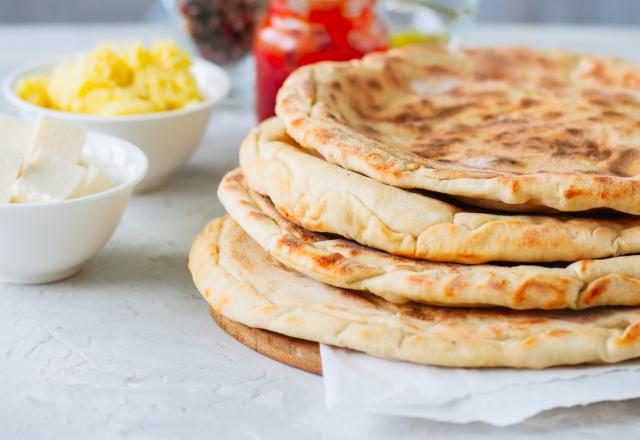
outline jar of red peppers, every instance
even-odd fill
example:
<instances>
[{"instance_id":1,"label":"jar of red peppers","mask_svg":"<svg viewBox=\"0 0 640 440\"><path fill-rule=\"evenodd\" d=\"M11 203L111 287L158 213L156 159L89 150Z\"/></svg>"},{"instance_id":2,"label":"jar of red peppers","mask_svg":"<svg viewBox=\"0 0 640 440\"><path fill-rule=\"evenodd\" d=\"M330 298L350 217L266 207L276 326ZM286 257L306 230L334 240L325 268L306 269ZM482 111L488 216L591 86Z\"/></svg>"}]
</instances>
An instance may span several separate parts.
<instances>
[{"instance_id":1,"label":"jar of red peppers","mask_svg":"<svg viewBox=\"0 0 640 440\"><path fill-rule=\"evenodd\" d=\"M288 75L299 66L325 60L347 60L361 57L367 53L387 49L388 37L383 25L374 12L375 0L271 0L266 16L255 32L254 50L256 65L256 109L258 120L264 120L274 114L275 100L278 90Z\"/></svg>"}]
</instances>

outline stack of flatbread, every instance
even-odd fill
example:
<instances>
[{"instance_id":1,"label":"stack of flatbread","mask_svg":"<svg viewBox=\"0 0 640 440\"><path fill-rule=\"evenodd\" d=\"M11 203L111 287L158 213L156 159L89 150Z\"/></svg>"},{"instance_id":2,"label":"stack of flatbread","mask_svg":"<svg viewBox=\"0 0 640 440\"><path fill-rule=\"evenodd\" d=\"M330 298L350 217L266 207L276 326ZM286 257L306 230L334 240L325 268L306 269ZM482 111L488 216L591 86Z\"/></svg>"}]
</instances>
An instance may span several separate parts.
<instances>
[{"instance_id":1,"label":"stack of flatbread","mask_svg":"<svg viewBox=\"0 0 640 440\"><path fill-rule=\"evenodd\" d=\"M347 62L327 62L303 67L290 76L278 95L277 117L263 122L247 136L240 150L241 168L226 174L217 192L229 215L212 221L194 240L189 263L197 287L216 311L243 324L313 341L354 349L381 357L442 366L543 368L556 365L618 362L640 356L640 254L640 197L640 69L622 61L558 51L538 51L521 48L482 48L454 52L427 46L414 46Z\"/></svg>"}]
</instances>

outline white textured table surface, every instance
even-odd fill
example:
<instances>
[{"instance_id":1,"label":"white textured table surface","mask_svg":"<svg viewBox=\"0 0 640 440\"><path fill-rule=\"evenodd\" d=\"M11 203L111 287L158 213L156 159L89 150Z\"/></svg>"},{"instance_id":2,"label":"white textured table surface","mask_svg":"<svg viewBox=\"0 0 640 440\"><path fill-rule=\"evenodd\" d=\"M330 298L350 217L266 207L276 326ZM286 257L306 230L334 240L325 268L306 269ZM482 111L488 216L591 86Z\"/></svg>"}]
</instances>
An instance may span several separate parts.
<instances>
[{"instance_id":1,"label":"white textured table surface","mask_svg":"<svg viewBox=\"0 0 640 440\"><path fill-rule=\"evenodd\" d=\"M186 255L193 235L212 217L224 213L214 193L222 173L236 165L237 144L254 122L250 113L220 112L214 116L207 139L194 157L166 188L153 194L134 197L114 238L76 277L53 285L21 287L0 284L0 438L145 438L156 439L191 438L240 439L427 438L583 438L587 437L636 438L640 431L640 400L592 405L584 408L562 409L544 413L520 425L501 429L481 424L451 425L413 419L328 412L324 407L321 379L276 363L240 345L217 328L209 317L207 307L194 289L186 268ZM158 27L128 25L124 26L92 26L0 27L0 76L16 66L58 53L77 50L105 38L147 37L169 33ZM526 44L573 47L580 50L614 54L640 61L640 29L498 27L477 29L470 40L478 44ZM6 110L6 103L0 101L0 109Z\"/></svg>"}]
</instances>

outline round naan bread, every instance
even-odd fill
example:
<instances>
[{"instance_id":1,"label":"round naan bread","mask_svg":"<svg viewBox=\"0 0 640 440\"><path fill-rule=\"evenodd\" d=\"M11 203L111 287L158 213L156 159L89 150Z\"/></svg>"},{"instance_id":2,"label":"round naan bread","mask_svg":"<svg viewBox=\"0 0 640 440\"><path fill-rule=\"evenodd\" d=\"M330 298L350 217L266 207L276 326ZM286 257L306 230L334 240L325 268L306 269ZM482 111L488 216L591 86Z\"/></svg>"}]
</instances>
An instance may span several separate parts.
<instances>
[{"instance_id":1,"label":"round naan bread","mask_svg":"<svg viewBox=\"0 0 640 440\"><path fill-rule=\"evenodd\" d=\"M247 136L240 150L240 162L250 187L260 193L267 195L286 218L310 230L341 235L360 243L398 255L427 260L476 264L490 261L533 262L575 261L580 259L609 257L640 252L640 219L610 220L601 218L529 215L502 215L460 208L427 195L384 184L366 176L346 170L302 149L286 134L283 124L275 118L263 123Z\"/></svg>"},{"instance_id":2,"label":"round naan bread","mask_svg":"<svg viewBox=\"0 0 640 440\"><path fill-rule=\"evenodd\" d=\"M456 196L476 205L514 211L549 209L573 211L607 208L631 214L640 213L640 69L620 60L575 54L565 51L540 51L522 48L481 48L451 52L431 46L412 46L383 53L372 54L356 61L319 63L303 67L292 74L279 92L276 111L285 123L288 133L303 146L316 151L328 161L397 187L423 189Z\"/></svg>"},{"instance_id":3,"label":"round naan bread","mask_svg":"<svg viewBox=\"0 0 640 440\"><path fill-rule=\"evenodd\" d=\"M527 265L512 266L480 265L471 266L421 261L395 256L360 245L347 240L308 231L292 223L280 215L268 198L253 191L249 188L240 170L234 170L223 178L218 189L218 196L229 214L257 243L285 265L314 279L338 287L369 292L396 304L413 301L435 305L456 306L501 306L513 309L580 309L609 305L640 306L640 255L597 260L583 260L562 268Z\"/></svg>"},{"instance_id":4,"label":"round naan bread","mask_svg":"<svg viewBox=\"0 0 640 440\"><path fill-rule=\"evenodd\" d=\"M252 327L262 328L290 336L353 349L381 357L434 365L458 367L497 367L542 368L558 365L623 361L640 356L640 310L636 308L598 308L580 311L510 311L506 309L482 309L446 308L409 303L396 305L374 296L329 286L304 276L282 265L253 240L229 216L212 221L195 239L190 253L189 266L196 286L214 310L228 318Z\"/></svg>"}]
</instances>

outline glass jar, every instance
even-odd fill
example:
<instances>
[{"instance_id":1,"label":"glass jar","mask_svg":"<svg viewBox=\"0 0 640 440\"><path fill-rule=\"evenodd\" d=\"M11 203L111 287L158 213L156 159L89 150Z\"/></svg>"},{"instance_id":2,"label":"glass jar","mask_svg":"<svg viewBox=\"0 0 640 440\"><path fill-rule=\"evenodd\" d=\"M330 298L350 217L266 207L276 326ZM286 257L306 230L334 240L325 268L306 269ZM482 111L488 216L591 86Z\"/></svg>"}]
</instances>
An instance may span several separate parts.
<instances>
[{"instance_id":1,"label":"glass jar","mask_svg":"<svg viewBox=\"0 0 640 440\"><path fill-rule=\"evenodd\" d=\"M277 91L289 74L299 66L324 60L334 60L338 61L359 58L369 52L386 49L388 45L388 36L384 26L374 12L375 0L271 0L266 16L255 32L254 51L256 66L256 112L259 120L263 120L273 115Z\"/></svg>"},{"instance_id":2,"label":"glass jar","mask_svg":"<svg viewBox=\"0 0 640 440\"><path fill-rule=\"evenodd\" d=\"M416 43L429 43L446 44L452 48L457 48L473 22L478 9L479 0L385 0L381 6L380 11L388 25L391 33L390 46L395 47Z\"/></svg>"},{"instance_id":3,"label":"glass jar","mask_svg":"<svg viewBox=\"0 0 640 440\"><path fill-rule=\"evenodd\" d=\"M232 86L230 95L224 102L223 106L249 110L253 105L252 87L254 80L253 60L250 56L255 26L260 19L262 11L266 6L268 0L162 0L168 12L181 29L183 36L181 43L208 60L218 64L230 75Z\"/></svg>"},{"instance_id":4,"label":"glass jar","mask_svg":"<svg viewBox=\"0 0 640 440\"><path fill-rule=\"evenodd\" d=\"M257 13L264 0L173 0L180 17L184 29L194 42L203 57L218 64L227 65L239 61L250 52L255 23L257 18Z\"/></svg>"}]
</instances>

